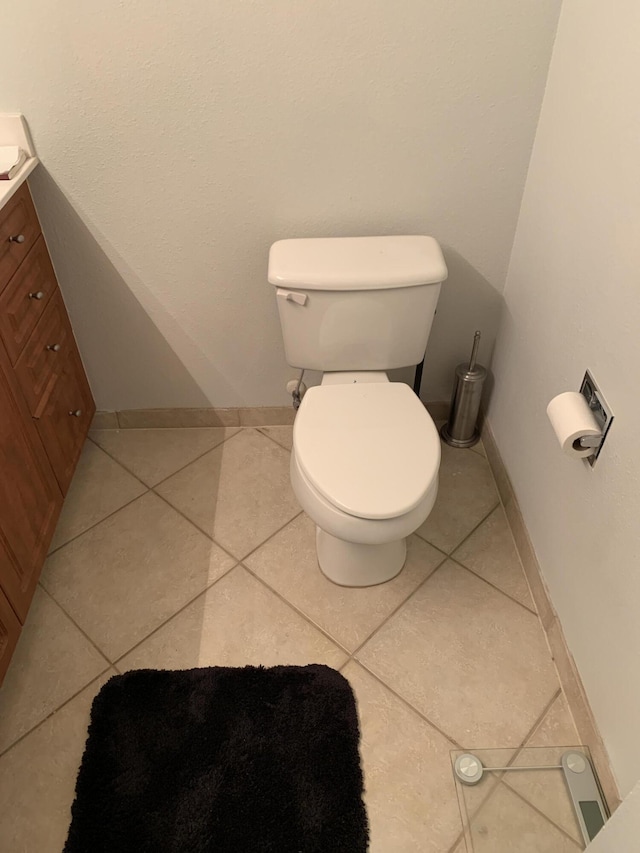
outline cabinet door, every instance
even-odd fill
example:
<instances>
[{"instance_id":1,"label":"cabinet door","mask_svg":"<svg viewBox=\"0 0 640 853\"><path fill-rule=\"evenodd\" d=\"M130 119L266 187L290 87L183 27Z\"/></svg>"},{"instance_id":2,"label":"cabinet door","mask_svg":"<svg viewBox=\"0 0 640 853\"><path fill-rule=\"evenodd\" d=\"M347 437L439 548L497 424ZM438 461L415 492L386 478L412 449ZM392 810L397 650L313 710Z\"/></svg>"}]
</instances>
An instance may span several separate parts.
<instances>
[{"instance_id":1,"label":"cabinet door","mask_svg":"<svg viewBox=\"0 0 640 853\"><path fill-rule=\"evenodd\" d=\"M1 684L7 669L21 631L21 625L6 597L0 589L0 684ZM2 552L0 549L0 560L2 560Z\"/></svg>"},{"instance_id":2,"label":"cabinet door","mask_svg":"<svg viewBox=\"0 0 640 853\"><path fill-rule=\"evenodd\" d=\"M95 406L78 352L74 347L67 358L57 382L39 418L35 421L41 438L62 493L66 493L78 460L95 411Z\"/></svg>"},{"instance_id":3,"label":"cabinet door","mask_svg":"<svg viewBox=\"0 0 640 853\"><path fill-rule=\"evenodd\" d=\"M28 609L62 504L62 496L44 452L32 419L23 399L3 346L0 344L0 584L20 620L24 622Z\"/></svg>"}]
</instances>

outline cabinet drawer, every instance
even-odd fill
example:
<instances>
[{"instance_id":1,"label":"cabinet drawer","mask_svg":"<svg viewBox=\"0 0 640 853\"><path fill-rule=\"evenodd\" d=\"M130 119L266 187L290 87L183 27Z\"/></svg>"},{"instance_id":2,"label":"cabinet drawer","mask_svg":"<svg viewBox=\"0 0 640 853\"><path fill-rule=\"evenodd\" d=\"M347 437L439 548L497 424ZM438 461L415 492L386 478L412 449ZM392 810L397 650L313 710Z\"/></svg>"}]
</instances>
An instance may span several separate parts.
<instances>
[{"instance_id":1,"label":"cabinet drawer","mask_svg":"<svg viewBox=\"0 0 640 853\"><path fill-rule=\"evenodd\" d=\"M15 364L31 334L57 288L57 282L44 239L41 234L32 249L0 295L0 334L12 364Z\"/></svg>"},{"instance_id":2,"label":"cabinet drawer","mask_svg":"<svg viewBox=\"0 0 640 853\"><path fill-rule=\"evenodd\" d=\"M1 684L7 669L21 631L21 625L6 597L0 589L0 684Z\"/></svg>"},{"instance_id":3,"label":"cabinet drawer","mask_svg":"<svg viewBox=\"0 0 640 853\"><path fill-rule=\"evenodd\" d=\"M58 291L52 298L41 320L37 325L15 367L24 395L32 415L38 418L51 392L63 370L63 366L75 344L61 295Z\"/></svg>"},{"instance_id":4,"label":"cabinet drawer","mask_svg":"<svg viewBox=\"0 0 640 853\"><path fill-rule=\"evenodd\" d=\"M4 289L13 274L25 258L40 232L40 228L35 209L26 183L24 183L0 212L0 292Z\"/></svg>"},{"instance_id":5,"label":"cabinet drawer","mask_svg":"<svg viewBox=\"0 0 640 853\"><path fill-rule=\"evenodd\" d=\"M95 410L95 406L79 355L74 346L64 363L61 373L36 423L40 436L62 492L66 494Z\"/></svg>"}]
</instances>

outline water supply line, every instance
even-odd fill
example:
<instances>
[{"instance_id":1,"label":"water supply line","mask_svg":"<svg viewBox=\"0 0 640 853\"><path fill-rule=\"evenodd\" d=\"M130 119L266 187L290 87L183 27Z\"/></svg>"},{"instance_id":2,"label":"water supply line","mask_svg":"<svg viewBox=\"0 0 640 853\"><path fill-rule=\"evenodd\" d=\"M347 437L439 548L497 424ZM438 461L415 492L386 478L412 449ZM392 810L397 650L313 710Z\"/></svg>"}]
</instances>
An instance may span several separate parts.
<instances>
[{"instance_id":1,"label":"water supply line","mask_svg":"<svg viewBox=\"0 0 640 853\"><path fill-rule=\"evenodd\" d=\"M301 369L300 375L298 379L297 384L295 388L292 392L293 407L296 411L300 407L302 396L301 390L302 382L305 371L305 369Z\"/></svg>"}]
</instances>

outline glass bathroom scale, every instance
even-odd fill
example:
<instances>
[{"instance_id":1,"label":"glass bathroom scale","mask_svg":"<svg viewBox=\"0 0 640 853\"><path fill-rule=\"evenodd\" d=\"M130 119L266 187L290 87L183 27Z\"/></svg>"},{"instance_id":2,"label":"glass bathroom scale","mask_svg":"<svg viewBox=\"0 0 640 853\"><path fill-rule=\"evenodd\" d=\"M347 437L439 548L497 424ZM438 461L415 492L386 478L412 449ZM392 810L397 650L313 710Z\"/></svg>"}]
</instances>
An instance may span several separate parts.
<instances>
[{"instance_id":1,"label":"glass bathroom scale","mask_svg":"<svg viewBox=\"0 0 640 853\"><path fill-rule=\"evenodd\" d=\"M506 749L455 750L451 752L452 766L464 830L464 841L467 853L572 853L584 850L599 831L608 817L608 810L597 780L588 748L583 746Z\"/></svg>"}]
</instances>

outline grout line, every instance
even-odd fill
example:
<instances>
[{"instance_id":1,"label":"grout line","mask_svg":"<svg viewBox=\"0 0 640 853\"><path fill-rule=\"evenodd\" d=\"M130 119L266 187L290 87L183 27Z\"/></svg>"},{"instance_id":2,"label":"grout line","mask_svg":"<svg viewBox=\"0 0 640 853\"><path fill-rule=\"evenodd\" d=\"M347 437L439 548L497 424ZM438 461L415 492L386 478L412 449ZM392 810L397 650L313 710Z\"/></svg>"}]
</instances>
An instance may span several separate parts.
<instances>
[{"instance_id":1,"label":"grout line","mask_svg":"<svg viewBox=\"0 0 640 853\"><path fill-rule=\"evenodd\" d=\"M515 760L535 733L544 720L553 705L562 692L562 688L558 688L554 693L552 697L545 706L518 748L513 760Z\"/></svg>"},{"instance_id":2,"label":"grout line","mask_svg":"<svg viewBox=\"0 0 640 853\"><path fill-rule=\"evenodd\" d=\"M442 558L428 575L408 594L406 598L397 605L383 620L354 650L350 655L354 658L370 640L398 613L439 570L447 562L447 555L442 553Z\"/></svg>"},{"instance_id":3,"label":"grout line","mask_svg":"<svg viewBox=\"0 0 640 853\"><path fill-rule=\"evenodd\" d=\"M234 561L234 565L240 562L239 558L231 553L228 549L223 546L216 540L212 536L212 535L202 528L194 521L187 516L183 511L176 507L163 495L157 492L153 488L149 491L158 498L165 504L204 536L224 553Z\"/></svg>"},{"instance_id":4,"label":"grout line","mask_svg":"<svg viewBox=\"0 0 640 853\"><path fill-rule=\"evenodd\" d=\"M417 535L433 547L435 547L442 552L450 556L464 544L501 504L499 498L498 501L485 516L483 516L479 522L457 543L453 547L449 553L429 540L423 535L416 531L416 535Z\"/></svg>"},{"instance_id":5,"label":"grout line","mask_svg":"<svg viewBox=\"0 0 640 853\"><path fill-rule=\"evenodd\" d=\"M458 847L461 842L464 842L465 844L463 851L467 851L465 838L464 827L460 833L457 837L451 848L450 847L446 853L456 853Z\"/></svg>"},{"instance_id":6,"label":"grout line","mask_svg":"<svg viewBox=\"0 0 640 853\"><path fill-rule=\"evenodd\" d=\"M145 483L132 471L112 455L112 453L104 449L91 435L87 434L87 440L91 442L94 446L111 459L115 463L127 473L140 483L146 489L151 488Z\"/></svg>"},{"instance_id":7,"label":"grout line","mask_svg":"<svg viewBox=\"0 0 640 853\"><path fill-rule=\"evenodd\" d=\"M126 657L143 644L192 604L197 600L208 592L225 577L233 572L241 564L237 562L226 570L218 577L202 589L188 601L154 628L151 632L122 654L115 658L111 665L115 667L120 671L118 667L119 663Z\"/></svg>"},{"instance_id":8,"label":"grout line","mask_svg":"<svg viewBox=\"0 0 640 853\"><path fill-rule=\"evenodd\" d=\"M506 780L502 779L500 784L504 784L506 788L540 816L547 822L553 826L558 830L566 837L570 839L576 846L577 850L582 849L577 845L579 844L575 838L566 831L567 830L542 811L532 802L530 801L517 790L512 787Z\"/></svg>"},{"instance_id":9,"label":"grout line","mask_svg":"<svg viewBox=\"0 0 640 853\"><path fill-rule=\"evenodd\" d=\"M309 624L325 636L329 640L348 656L347 660L341 665L340 670L351 658L351 654L347 648L338 640L330 634L323 628L311 619L307 614L285 598L282 594L272 587L260 576L243 563L240 563L241 567L245 569L252 577L258 581L282 601L292 610L303 618Z\"/></svg>"},{"instance_id":10,"label":"grout line","mask_svg":"<svg viewBox=\"0 0 640 853\"><path fill-rule=\"evenodd\" d=\"M183 471L188 467L201 459L208 454L220 448L229 441L240 435L242 428L240 427L224 427L224 429L233 429L237 430L231 435L225 437L218 443L211 447L207 450L159 481L154 484L151 488L154 489L163 484L174 476ZM188 428L178 428L181 429L190 429Z\"/></svg>"},{"instance_id":11,"label":"grout line","mask_svg":"<svg viewBox=\"0 0 640 853\"><path fill-rule=\"evenodd\" d=\"M285 602L293 610L303 616L308 623L317 628L335 645L336 645L349 656L349 651L342 646L342 645L313 622L303 613L297 610L297 608L281 596L277 591L273 589L242 562L242 561L230 554L229 555L235 561L233 565L206 587L195 595L192 599L182 606L174 613L166 619L151 632L127 651L114 660L111 665L116 666L124 658L144 643L190 605L207 592L221 580L228 575L235 569L239 567L244 569ZM262 543L255 548L254 551L259 549L295 519L303 513L302 509L296 516L288 521L272 534ZM219 545L216 541L209 537L214 544Z\"/></svg>"},{"instance_id":12,"label":"grout line","mask_svg":"<svg viewBox=\"0 0 640 853\"><path fill-rule=\"evenodd\" d=\"M69 697L26 732L25 732L0 753L0 759L5 757L9 752L28 736L33 733L60 711L86 689L103 676L113 667L110 663L106 668L97 675L91 679L72 695Z\"/></svg>"},{"instance_id":13,"label":"grout line","mask_svg":"<svg viewBox=\"0 0 640 853\"><path fill-rule=\"evenodd\" d=\"M270 541L290 524L304 514L304 510L302 509L266 538L264 541L257 545L249 552L240 558L235 558L240 562L242 562L254 554Z\"/></svg>"},{"instance_id":14,"label":"grout line","mask_svg":"<svg viewBox=\"0 0 640 853\"><path fill-rule=\"evenodd\" d=\"M470 573L516 604L517 604L523 608L529 613L537 618L539 614L505 591L481 575L458 560L452 557L448 558L461 568Z\"/></svg>"},{"instance_id":15,"label":"grout line","mask_svg":"<svg viewBox=\"0 0 640 853\"><path fill-rule=\"evenodd\" d=\"M274 442L277 446L289 453L292 451L287 447L286 447L274 438L273 436L269 435L263 431L265 428L269 428L275 426L288 426L290 425L266 425L265 427L261 427L257 428L259 432L267 438ZM293 428L293 425L290 427Z\"/></svg>"},{"instance_id":16,"label":"grout line","mask_svg":"<svg viewBox=\"0 0 640 853\"><path fill-rule=\"evenodd\" d=\"M427 716L413 705L379 676L360 660L353 659L353 662L360 666L380 684L384 687L420 718L447 740L456 750L460 750L465 749L460 744L436 724ZM351 661L346 661L345 665Z\"/></svg>"},{"instance_id":17,"label":"grout line","mask_svg":"<svg viewBox=\"0 0 640 853\"><path fill-rule=\"evenodd\" d=\"M81 532L75 535L51 551L47 555L47 559L101 524L115 515L123 509L131 505L151 491L148 487L145 486L145 491L141 493L132 499L89 526Z\"/></svg>"},{"instance_id":18,"label":"grout line","mask_svg":"<svg viewBox=\"0 0 640 853\"><path fill-rule=\"evenodd\" d=\"M234 437L239 434L241 428L233 427L204 427L199 429L234 429L238 430L231 435L225 437L219 442L210 447L194 458L159 481L151 485L146 484L143 480L121 461L117 459L114 455L99 444L95 439L88 435L88 439L132 476L144 485L148 489L154 489L159 485L165 482L176 474L181 472L190 465L201 459L212 451L217 449ZM134 432L137 430L131 430L124 428L123 432ZM168 429L191 429L189 428L165 428Z\"/></svg>"},{"instance_id":19,"label":"grout line","mask_svg":"<svg viewBox=\"0 0 640 853\"><path fill-rule=\"evenodd\" d=\"M76 621L67 611L63 605L59 602L57 600L51 592L39 582L38 584L42 590L48 597L62 612L93 647L108 664L110 667L112 662L97 644Z\"/></svg>"}]
</instances>

